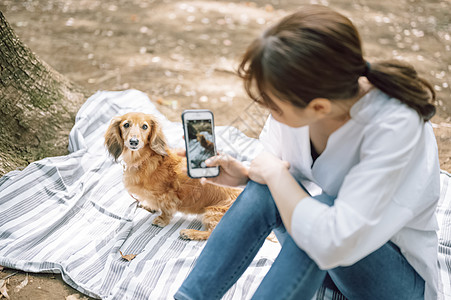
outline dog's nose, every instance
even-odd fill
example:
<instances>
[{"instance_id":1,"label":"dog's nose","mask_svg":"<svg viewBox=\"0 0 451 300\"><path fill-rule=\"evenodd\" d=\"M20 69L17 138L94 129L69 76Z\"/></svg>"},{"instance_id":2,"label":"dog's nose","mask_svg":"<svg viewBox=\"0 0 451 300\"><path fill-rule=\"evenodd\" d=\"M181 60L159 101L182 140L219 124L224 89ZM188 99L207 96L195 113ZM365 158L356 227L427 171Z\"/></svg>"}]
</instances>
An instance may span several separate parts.
<instances>
[{"instance_id":1,"label":"dog's nose","mask_svg":"<svg viewBox=\"0 0 451 300\"><path fill-rule=\"evenodd\" d=\"M129 141L130 145L134 147L138 146L139 142L140 141L136 138L131 138Z\"/></svg>"}]
</instances>

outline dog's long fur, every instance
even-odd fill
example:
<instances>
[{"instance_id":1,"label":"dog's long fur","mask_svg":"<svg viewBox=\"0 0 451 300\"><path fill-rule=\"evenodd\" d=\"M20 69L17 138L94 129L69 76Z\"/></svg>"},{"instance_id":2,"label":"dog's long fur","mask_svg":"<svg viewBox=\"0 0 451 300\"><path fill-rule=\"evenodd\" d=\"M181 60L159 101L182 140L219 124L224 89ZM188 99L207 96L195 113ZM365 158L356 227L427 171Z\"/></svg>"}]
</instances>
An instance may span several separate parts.
<instances>
[{"instance_id":1,"label":"dog's long fur","mask_svg":"<svg viewBox=\"0 0 451 300\"><path fill-rule=\"evenodd\" d=\"M162 227L168 225L173 215L177 211L190 214L202 214L206 231L200 231L192 229L185 229L180 232L180 236L185 239L198 240L207 239L214 228L241 191L240 189L225 188L209 184L203 185L198 180L188 177L181 169L186 162L168 148L162 130L154 116L147 114L133 112L113 118L105 135L105 144L109 152L116 161L121 156L126 165L123 178L126 189L139 201L142 207L152 212L160 210L161 214L153 220L154 225Z\"/></svg>"}]
</instances>

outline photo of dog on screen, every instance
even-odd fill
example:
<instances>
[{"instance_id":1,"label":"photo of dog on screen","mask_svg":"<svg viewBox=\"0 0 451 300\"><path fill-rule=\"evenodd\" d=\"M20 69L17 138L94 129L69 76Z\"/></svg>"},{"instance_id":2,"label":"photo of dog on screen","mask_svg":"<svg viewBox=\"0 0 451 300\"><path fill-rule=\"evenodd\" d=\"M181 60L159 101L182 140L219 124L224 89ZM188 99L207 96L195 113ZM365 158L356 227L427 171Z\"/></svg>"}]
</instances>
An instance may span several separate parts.
<instances>
[{"instance_id":1,"label":"photo of dog on screen","mask_svg":"<svg viewBox=\"0 0 451 300\"><path fill-rule=\"evenodd\" d=\"M213 130L211 120L190 120L187 125L188 131L188 156L191 169L192 168L206 168L205 160L215 155L215 149L213 135Z\"/></svg>"}]
</instances>

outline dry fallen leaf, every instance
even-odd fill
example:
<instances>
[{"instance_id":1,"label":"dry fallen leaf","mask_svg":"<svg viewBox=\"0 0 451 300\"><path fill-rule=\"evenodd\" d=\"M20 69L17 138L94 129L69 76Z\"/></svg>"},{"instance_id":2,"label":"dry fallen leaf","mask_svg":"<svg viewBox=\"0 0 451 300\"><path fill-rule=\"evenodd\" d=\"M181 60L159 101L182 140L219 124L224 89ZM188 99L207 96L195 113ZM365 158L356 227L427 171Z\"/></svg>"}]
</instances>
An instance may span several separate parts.
<instances>
[{"instance_id":1,"label":"dry fallen leaf","mask_svg":"<svg viewBox=\"0 0 451 300\"><path fill-rule=\"evenodd\" d=\"M20 284L15 287L14 292L17 293L28 284L28 273L26 273L26 277L25 278Z\"/></svg>"},{"instance_id":2,"label":"dry fallen leaf","mask_svg":"<svg viewBox=\"0 0 451 300\"><path fill-rule=\"evenodd\" d=\"M265 10L268 12L273 12L274 11L274 7L270 4L266 4L268 5L265 5Z\"/></svg>"},{"instance_id":3,"label":"dry fallen leaf","mask_svg":"<svg viewBox=\"0 0 451 300\"><path fill-rule=\"evenodd\" d=\"M134 258L138 255L134 254L123 255L121 251L119 251L121 255L122 258L128 260L126 261L130 261L134 259Z\"/></svg>"},{"instance_id":4,"label":"dry fallen leaf","mask_svg":"<svg viewBox=\"0 0 451 300\"><path fill-rule=\"evenodd\" d=\"M165 100L161 98L159 98L155 101L160 105L166 106L170 106L173 109L177 109L178 105L178 101L176 100Z\"/></svg>"},{"instance_id":5,"label":"dry fallen leaf","mask_svg":"<svg viewBox=\"0 0 451 300\"><path fill-rule=\"evenodd\" d=\"M0 280L0 298L3 298L4 297L9 300L10 298L7 292L8 291L6 285L6 280Z\"/></svg>"}]
</instances>

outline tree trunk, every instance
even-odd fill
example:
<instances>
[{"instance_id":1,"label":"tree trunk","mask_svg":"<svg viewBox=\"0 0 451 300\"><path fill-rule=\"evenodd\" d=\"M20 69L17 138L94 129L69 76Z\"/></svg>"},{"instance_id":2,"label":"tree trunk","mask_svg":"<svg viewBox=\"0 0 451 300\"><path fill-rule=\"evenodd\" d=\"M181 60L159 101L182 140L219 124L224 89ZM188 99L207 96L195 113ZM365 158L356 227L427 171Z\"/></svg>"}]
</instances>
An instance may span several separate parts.
<instances>
[{"instance_id":1,"label":"tree trunk","mask_svg":"<svg viewBox=\"0 0 451 300\"><path fill-rule=\"evenodd\" d=\"M0 10L0 148L0 175L18 167L22 167L32 161L48 156L62 155L67 153L68 133L73 125L76 112L87 96L86 91L72 83L41 60L24 45L13 31Z\"/></svg>"}]
</instances>

